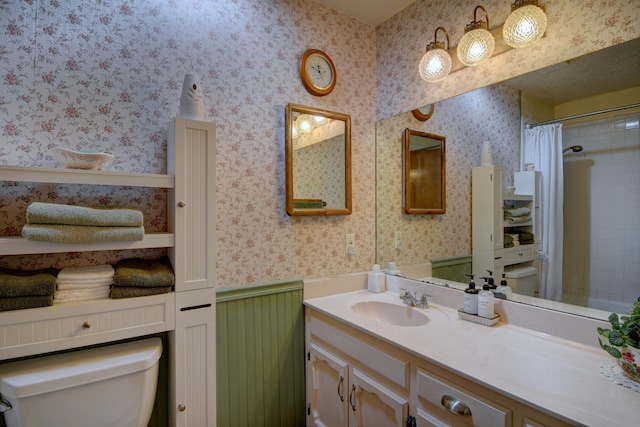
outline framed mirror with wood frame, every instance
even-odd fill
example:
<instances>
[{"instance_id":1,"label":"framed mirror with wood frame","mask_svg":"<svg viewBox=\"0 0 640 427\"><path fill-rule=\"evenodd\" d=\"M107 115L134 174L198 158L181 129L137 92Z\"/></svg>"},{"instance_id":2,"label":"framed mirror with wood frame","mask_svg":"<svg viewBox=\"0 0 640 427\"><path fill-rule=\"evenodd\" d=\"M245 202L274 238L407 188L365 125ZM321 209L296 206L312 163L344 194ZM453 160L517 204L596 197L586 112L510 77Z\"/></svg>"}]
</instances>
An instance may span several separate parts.
<instances>
[{"instance_id":1,"label":"framed mirror with wood frame","mask_svg":"<svg viewBox=\"0 0 640 427\"><path fill-rule=\"evenodd\" d=\"M403 149L404 177L403 183L404 191L404 209L406 214L444 214L446 210L446 170L445 137L415 130L405 129L403 141L404 145Z\"/></svg>"},{"instance_id":2,"label":"framed mirror with wood frame","mask_svg":"<svg viewBox=\"0 0 640 427\"><path fill-rule=\"evenodd\" d=\"M295 104L288 104L285 113L285 155L286 177L286 213L292 216L337 215L350 215L352 210L351 155L351 117L346 114Z\"/></svg>"}]
</instances>

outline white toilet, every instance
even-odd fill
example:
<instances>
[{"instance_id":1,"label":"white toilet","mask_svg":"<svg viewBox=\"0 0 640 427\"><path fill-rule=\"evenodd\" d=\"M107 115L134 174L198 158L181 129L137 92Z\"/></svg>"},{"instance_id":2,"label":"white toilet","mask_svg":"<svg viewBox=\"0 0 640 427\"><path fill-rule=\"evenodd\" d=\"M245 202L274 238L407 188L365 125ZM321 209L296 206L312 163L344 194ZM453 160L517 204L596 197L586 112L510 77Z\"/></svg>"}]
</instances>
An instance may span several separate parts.
<instances>
[{"instance_id":1,"label":"white toilet","mask_svg":"<svg viewBox=\"0 0 640 427\"><path fill-rule=\"evenodd\" d=\"M162 352L162 342L159 337L141 340L7 363L0 366L0 406L5 408L4 416L7 427L29 427L33 426L64 427L80 426L85 427L147 427L155 401L158 373L158 362Z\"/></svg>"}]
</instances>

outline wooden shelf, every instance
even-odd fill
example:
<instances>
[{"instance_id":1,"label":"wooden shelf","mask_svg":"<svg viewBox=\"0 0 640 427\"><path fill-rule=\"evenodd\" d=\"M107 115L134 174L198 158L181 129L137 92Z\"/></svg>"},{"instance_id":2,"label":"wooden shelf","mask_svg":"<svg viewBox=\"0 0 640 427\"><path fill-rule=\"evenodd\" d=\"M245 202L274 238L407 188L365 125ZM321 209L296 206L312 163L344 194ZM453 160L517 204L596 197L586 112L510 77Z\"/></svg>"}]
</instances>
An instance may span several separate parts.
<instances>
[{"instance_id":1,"label":"wooden shelf","mask_svg":"<svg viewBox=\"0 0 640 427\"><path fill-rule=\"evenodd\" d=\"M6 237L0 237L0 255L11 255L34 254L75 252L120 250L129 249L162 248L174 247L175 239L173 233L150 233L144 235L144 239L140 241L129 241L83 244L65 244L28 240L22 237L16 236Z\"/></svg>"},{"instance_id":2,"label":"wooden shelf","mask_svg":"<svg viewBox=\"0 0 640 427\"><path fill-rule=\"evenodd\" d=\"M174 188L175 184L175 179L173 175L134 173L110 172L89 170L56 168L22 167L24 166L0 166L0 181L49 183L103 185L135 187Z\"/></svg>"}]
</instances>

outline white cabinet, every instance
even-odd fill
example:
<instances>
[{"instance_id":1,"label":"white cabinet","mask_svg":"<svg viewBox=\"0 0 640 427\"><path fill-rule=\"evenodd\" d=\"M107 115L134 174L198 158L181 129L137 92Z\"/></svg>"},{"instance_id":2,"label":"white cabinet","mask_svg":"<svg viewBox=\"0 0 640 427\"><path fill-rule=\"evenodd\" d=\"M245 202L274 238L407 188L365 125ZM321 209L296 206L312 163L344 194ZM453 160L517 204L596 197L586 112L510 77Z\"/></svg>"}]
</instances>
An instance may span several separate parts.
<instances>
[{"instance_id":1,"label":"white cabinet","mask_svg":"<svg viewBox=\"0 0 640 427\"><path fill-rule=\"evenodd\" d=\"M143 240L77 245L32 241L19 237L0 237L0 255L10 255L154 248L168 248L176 278L175 293L115 300L105 299L0 313L0 360L22 357L169 331L169 388L169 423L173 426L216 426L215 405L215 181L215 126L209 123L176 118L168 132L168 175L94 171L70 169L0 166L0 181L166 188L168 192L168 233L146 233Z\"/></svg>"},{"instance_id":2,"label":"white cabinet","mask_svg":"<svg viewBox=\"0 0 640 427\"><path fill-rule=\"evenodd\" d=\"M503 193L503 168L496 166L473 167L472 178L472 272L478 277L486 276L488 269L498 281L506 266L521 264L531 265L536 258L537 252L541 244L542 226L540 219L540 173L535 171L517 172L514 176L515 194L509 195ZM526 208L530 213L530 219L524 221L522 216L510 220L505 220L504 209L519 209ZM505 241L505 234L524 236L522 233L531 234L535 237L533 241L526 240L510 245Z\"/></svg>"},{"instance_id":3,"label":"white cabinet","mask_svg":"<svg viewBox=\"0 0 640 427\"><path fill-rule=\"evenodd\" d=\"M467 377L462 377L426 359L366 332L307 306L307 367L306 384L308 404L307 426L328 427L403 427L407 426L428 427L472 426L483 427L569 427L568 423L514 400L475 382Z\"/></svg>"},{"instance_id":4,"label":"white cabinet","mask_svg":"<svg viewBox=\"0 0 640 427\"><path fill-rule=\"evenodd\" d=\"M331 326L331 324L319 318L308 318L307 339L307 406L307 426L342 427L405 427L409 413L408 376L409 365L407 361L372 346L365 340L347 335Z\"/></svg>"}]
</instances>

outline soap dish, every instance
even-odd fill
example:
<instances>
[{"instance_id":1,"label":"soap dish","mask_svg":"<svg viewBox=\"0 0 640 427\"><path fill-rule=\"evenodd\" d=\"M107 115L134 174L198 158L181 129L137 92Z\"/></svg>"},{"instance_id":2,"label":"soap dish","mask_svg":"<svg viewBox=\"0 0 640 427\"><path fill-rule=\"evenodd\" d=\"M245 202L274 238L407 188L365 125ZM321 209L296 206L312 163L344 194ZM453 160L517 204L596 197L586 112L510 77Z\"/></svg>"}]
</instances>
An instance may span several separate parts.
<instances>
[{"instance_id":1,"label":"soap dish","mask_svg":"<svg viewBox=\"0 0 640 427\"><path fill-rule=\"evenodd\" d=\"M487 326L492 326L499 322L500 316L499 314L495 314L492 318L487 318L472 314L466 313L463 309L459 309L458 314L461 319L469 321Z\"/></svg>"},{"instance_id":2,"label":"soap dish","mask_svg":"<svg viewBox=\"0 0 640 427\"><path fill-rule=\"evenodd\" d=\"M78 169L87 169L100 171L114 160L114 156L110 154L102 152L86 151L77 151L62 147L53 147L53 152L55 157L61 164L67 168Z\"/></svg>"}]
</instances>

